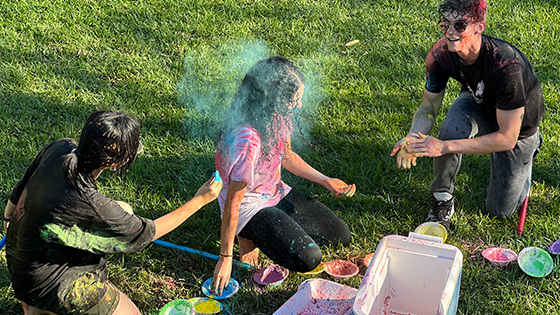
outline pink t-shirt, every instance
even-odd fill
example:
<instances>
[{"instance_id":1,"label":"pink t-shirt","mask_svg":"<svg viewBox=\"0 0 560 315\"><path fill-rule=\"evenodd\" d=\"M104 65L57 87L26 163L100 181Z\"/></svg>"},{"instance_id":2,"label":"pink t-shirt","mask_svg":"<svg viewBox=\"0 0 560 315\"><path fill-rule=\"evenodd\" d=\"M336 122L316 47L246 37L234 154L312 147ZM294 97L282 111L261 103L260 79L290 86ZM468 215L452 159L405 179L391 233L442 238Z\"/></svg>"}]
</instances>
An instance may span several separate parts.
<instances>
[{"instance_id":1,"label":"pink t-shirt","mask_svg":"<svg viewBox=\"0 0 560 315\"><path fill-rule=\"evenodd\" d=\"M282 198L288 194L291 188L281 180L281 163L284 151L284 143L293 130L290 119L282 127L281 139L271 139L270 154L263 156L261 152L261 143L259 134L255 129L247 125L239 127L228 134L225 139L225 143L219 143L215 158L216 168L224 180L222 189L218 198L222 215L226 198L229 180L240 181L247 183L247 189L240 206L236 235L240 232L250 219L260 210L267 207L275 206Z\"/></svg>"}]
</instances>

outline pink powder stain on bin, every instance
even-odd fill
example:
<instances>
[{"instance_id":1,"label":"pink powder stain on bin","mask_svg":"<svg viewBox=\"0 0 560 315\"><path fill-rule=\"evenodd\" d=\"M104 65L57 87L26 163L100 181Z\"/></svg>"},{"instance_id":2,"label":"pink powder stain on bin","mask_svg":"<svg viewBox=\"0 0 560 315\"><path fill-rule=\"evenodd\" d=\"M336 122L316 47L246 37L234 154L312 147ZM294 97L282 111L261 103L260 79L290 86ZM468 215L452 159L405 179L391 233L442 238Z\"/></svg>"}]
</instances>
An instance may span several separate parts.
<instances>
[{"instance_id":1,"label":"pink powder stain on bin","mask_svg":"<svg viewBox=\"0 0 560 315\"><path fill-rule=\"evenodd\" d=\"M314 315L337 314L347 314L352 308L354 300L348 298L348 293L340 288L326 288L322 291L316 291L309 303L296 314L301 315Z\"/></svg>"},{"instance_id":2,"label":"pink powder stain on bin","mask_svg":"<svg viewBox=\"0 0 560 315\"><path fill-rule=\"evenodd\" d=\"M353 300L347 300L325 299L315 299L300 311L296 315L314 315L337 314L347 314L351 309L353 305Z\"/></svg>"},{"instance_id":3,"label":"pink powder stain on bin","mask_svg":"<svg viewBox=\"0 0 560 315\"><path fill-rule=\"evenodd\" d=\"M303 281L298 288L298 292L295 294L274 313L276 315L315 315L334 314L349 315L354 304L354 300L358 289L350 287L331 281L320 278L313 278Z\"/></svg>"},{"instance_id":4,"label":"pink powder stain on bin","mask_svg":"<svg viewBox=\"0 0 560 315\"><path fill-rule=\"evenodd\" d=\"M389 315L388 310L389 312L389 305L391 297L392 296L386 296L383 304L383 315Z\"/></svg>"}]
</instances>

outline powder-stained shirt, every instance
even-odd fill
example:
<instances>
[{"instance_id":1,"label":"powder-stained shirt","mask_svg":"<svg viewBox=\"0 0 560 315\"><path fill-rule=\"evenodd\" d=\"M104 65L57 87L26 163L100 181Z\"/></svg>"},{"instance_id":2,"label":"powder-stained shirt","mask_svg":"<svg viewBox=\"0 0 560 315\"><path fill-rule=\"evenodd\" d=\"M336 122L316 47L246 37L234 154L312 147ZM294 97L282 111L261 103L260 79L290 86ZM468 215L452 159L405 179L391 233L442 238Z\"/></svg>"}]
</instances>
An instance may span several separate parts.
<instances>
[{"instance_id":1,"label":"powder-stained shirt","mask_svg":"<svg viewBox=\"0 0 560 315\"><path fill-rule=\"evenodd\" d=\"M293 131L290 119L282 123L280 138L272 139L270 145L270 154L262 154L260 135L254 128L246 125L231 131L226 137L224 142L219 144L215 159L217 169L223 177L223 187L218 198L222 215L226 198L229 180L240 181L247 183L246 192L239 209L239 216L236 234L240 232L250 219L261 209L274 206L292 189L281 180L281 163L284 151L285 141Z\"/></svg>"},{"instance_id":2,"label":"powder-stained shirt","mask_svg":"<svg viewBox=\"0 0 560 315\"><path fill-rule=\"evenodd\" d=\"M107 254L136 252L146 247L155 235L155 225L153 221L128 213L113 200L96 191L93 186L82 192L75 190L66 183L62 167L63 157L77 148L73 139L62 139L53 142L39 153L10 195L10 201L18 206L9 224L6 246L7 261L16 297L30 305L58 313L71 314L80 310L86 310L97 304L106 291L104 284L107 280L106 259Z\"/></svg>"},{"instance_id":3,"label":"powder-stained shirt","mask_svg":"<svg viewBox=\"0 0 560 315\"><path fill-rule=\"evenodd\" d=\"M454 78L462 84L462 91L468 91L490 119L497 122L496 115L496 109L509 110L525 107L525 112L520 130L519 139L525 138L534 134L545 111L541 86L535 72L524 54L508 42L488 36L482 34L482 43L478 58L472 65L465 65L456 52L449 52L445 38L441 39L432 46L426 60L426 90L433 93L438 93L444 90L449 78Z\"/></svg>"}]
</instances>

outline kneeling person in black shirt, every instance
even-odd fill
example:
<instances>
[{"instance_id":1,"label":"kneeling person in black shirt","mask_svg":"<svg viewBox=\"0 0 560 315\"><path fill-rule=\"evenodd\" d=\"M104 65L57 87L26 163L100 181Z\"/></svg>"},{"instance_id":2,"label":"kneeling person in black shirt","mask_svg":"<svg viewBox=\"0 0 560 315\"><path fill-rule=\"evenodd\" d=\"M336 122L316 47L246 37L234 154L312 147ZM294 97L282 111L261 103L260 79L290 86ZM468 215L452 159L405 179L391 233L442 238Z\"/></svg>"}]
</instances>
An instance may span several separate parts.
<instances>
[{"instance_id":1,"label":"kneeling person in black shirt","mask_svg":"<svg viewBox=\"0 0 560 315\"><path fill-rule=\"evenodd\" d=\"M62 139L52 142L38 154L12 192L3 216L7 231L6 254L8 266L16 297L21 300L25 314L141 314L135 304L107 280L107 254L139 252L151 242L176 228L195 212L218 196L222 183L211 178L200 188L192 199L177 209L153 221L134 214L126 203L116 201L98 192L95 180L106 168L126 172L142 148L139 138L140 126L134 118L126 114L103 111L92 114L88 119L82 131L79 144L72 139Z\"/></svg>"}]
</instances>

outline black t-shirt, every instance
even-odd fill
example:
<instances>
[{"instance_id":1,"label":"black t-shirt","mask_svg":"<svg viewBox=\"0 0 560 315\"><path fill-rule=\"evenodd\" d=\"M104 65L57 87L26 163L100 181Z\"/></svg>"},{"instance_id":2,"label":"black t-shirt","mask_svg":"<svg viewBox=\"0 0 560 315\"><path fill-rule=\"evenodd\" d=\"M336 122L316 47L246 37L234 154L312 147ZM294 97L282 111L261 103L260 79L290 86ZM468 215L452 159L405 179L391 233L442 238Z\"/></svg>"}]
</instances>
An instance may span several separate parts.
<instances>
[{"instance_id":1,"label":"black t-shirt","mask_svg":"<svg viewBox=\"0 0 560 315\"><path fill-rule=\"evenodd\" d=\"M476 101L484 110L488 117L496 121L496 109L509 110L525 107L525 114L522 122L519 139L525 138L534 134L545 111L541 87L537 77L526 56L515 47L507 42L482 34L482 44L478 59L471 65L465 65L457 53L448 50L445 38L441 39L433 45L426 59L426 88L428 92L438 93L444 90L449 78L454 78L462 84L462 91L469 91Z\"/></svg>"},{"instance_id":2,"label":"black t-shirt","mask_svg":"<svg viewBox=\"0 0 560 315\"><path fill-rule=\"evenodd\" d=\"M77 147L73 139L62 139L53 142L39 153L10 195L10 201L18 206L9 224L6 246L7 261L16 297L26 303L39 308L62 313L73 313L88 309L97 304L106 291L104 285L107 280L106 261L107 254L136 252L145 248L151 241L155 233L155 225L153 221L129 213L119 206L117 202L101 194L93 186L81 192L74 189L65 182L62 166L64 156L72 152Z\"/></svg>"}]
</instances>

